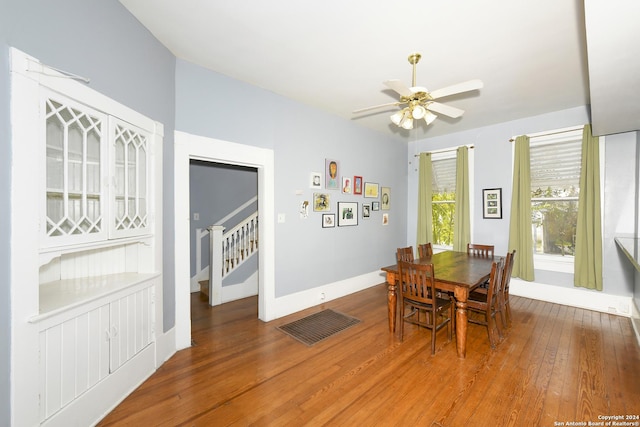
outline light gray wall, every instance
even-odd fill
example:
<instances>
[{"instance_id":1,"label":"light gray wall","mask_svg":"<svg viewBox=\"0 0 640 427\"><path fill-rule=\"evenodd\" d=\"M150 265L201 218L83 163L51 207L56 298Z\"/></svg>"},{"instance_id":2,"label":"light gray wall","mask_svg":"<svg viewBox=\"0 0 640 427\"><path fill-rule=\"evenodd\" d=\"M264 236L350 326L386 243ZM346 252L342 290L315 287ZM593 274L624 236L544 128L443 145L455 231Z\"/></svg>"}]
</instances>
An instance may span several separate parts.
<instances>
[{"instance_id":1,"label":"light gray wall","mask_svg":"<svg viewBox=\"0 0 640 427\"><path fill-rule=\"evenodd\" d=\"M8 239L10 227L10 160L8 47L13 46L37 58L48 65L90 78L90 87L162 123L165 128L163 189L164 205L164 290L165 330L173 326L175 317L173 244L173 149L175 58L117 1L60 0L56 1L36 0L2 1L0 11L0 233L3 237L0 241L0 340L3 344L0 348L0 425L9 425L9 361L10 355L8 331L10 327L9 290L9 274L10 256Z\"/></svg>"},{"instance_id":2,"label":"light gray wall","mask_svg":"<svg viewBox=\"0 0 640 427\"><path fill-rule=\"evenodd\" d=\"M514 136L586 124L590 121L588 107L579 107L453 134L442 137L423 139L409 145L409 160L413 162L410 169L408 190L410 196L417 193L417 162L412 156L416 153L467 144L474 144L475 167L473 196L475 208L473 219L472 241L496 245L497 253L507 253L512 181L512 146L508 139ZM635 207L636 199L633 181L636 174L636 133L626 133L606 136L604 180L605 184L603 223L604 264L603 269L603 291L610 294L628 296L633 293L633 286L626 272L625 260L616 248L613 239L615 235L634 233L636 212ZM482 219L482 192L483 188L502 188L503 219ZM573 288L573 275L535 269L535 282ZM408 210L408 229L407 242L415 245L416 197L409 197Z\"/></svg>"},{"instance_id":3,"label":"light gray wall","mask_svg":"<svg viewBox=\"0 0 640 427\"><path fill-rule=\"evenodd\" d=\"M228 165L192 160L190 164L190 205L191 219L190 223L191 235L191 277L196 273L196 248L195 233L197 228L203 229L211 225L223 225L228 231L257 210L257 200L223 224L219 221L258 195L258 178L257 169L242 166ZM202 267L208 266L209 251L208 240L203 238ZM200 220L195 220L193 213L199 213ZM258 263L253 263L256 268Z\"/></svg>"},{"instance_id":4,"label":"light gray wall","mask_svg":"<svg viewBox=\"0 0 640 427\"><path fill-rule=\"evenodd\" d=\"M394 261L396 247L404 245L406 232L406 186L407 180L406 143L394 141L347 121L178 59L176 69L176 130L227 141L272 149L275 157L275 200L276 214L285 214L285 223L276 223L275 238L275 269L276 297L286 295L373 271ZM321 228L321 213L311 211L307 219L301 219L298 212L299 206L304 200L312 201L312 191L309 187L310 172L324 172L325 157L340 160L341 175L362 175L365 180L391 187L393 202L388 226L382 226L382 211L373 212L370 220L359 219L359 226L327 229ZM341 201L370 202L361 196L343 195L338 191L328 191L331 195L332 212L336 212L336 202ZM249 110L254 114L243 114Z\"/></svg>"}]
</instances>

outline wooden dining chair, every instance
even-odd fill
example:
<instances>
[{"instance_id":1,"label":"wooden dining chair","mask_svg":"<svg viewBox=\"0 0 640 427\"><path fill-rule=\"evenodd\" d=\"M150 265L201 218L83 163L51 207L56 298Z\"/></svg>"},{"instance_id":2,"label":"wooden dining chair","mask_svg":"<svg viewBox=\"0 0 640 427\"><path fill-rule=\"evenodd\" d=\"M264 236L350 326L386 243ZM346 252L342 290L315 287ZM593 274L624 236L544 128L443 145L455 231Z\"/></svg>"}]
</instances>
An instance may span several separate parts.
<instances>
[{"instance_id":1,"label":"wooden dining chair","mask_svg":"<svg viewBox=\"0 0 640 427\"><path fill-rule=\"evenodd\" d=\"M414 260L414 251L412 246L408 246L410 247L405 247L397 248L397 261L402 261L413 262Z\"/></svg>"},{"instance_id":2,"label":"wooden dining chair","mask_svg":"<svg viewBox=\"0 0 640 427\"><path fill-rule=\"evenodd\" d=\"M494 257L494 245L475 244L469 243L467 245L467 252L469 255L487 257ZM489 285L488 280L480 285L477 289L478 292L486 293Z\"/></svg>"},{"instance_id":3,"label":"wooden dining chair","mask_svg":"<svg viewBox=\"0 0 640 427\"><path fill-rule=\"evenodd\" d=\"M491 348L495 348L497 343L503 338L503 333L502 326L503 322L502 318L498 321L496 317L502 317L501 307L501 298L500 293L502 289L503 276L504 272L504 258L493 262L489 281L489 285L487 293L472 292L467 301L467 308L471 314L468 318L469 322L487 326L488 335ZM480 315L479 319L476 315ZM496 337L496 330L498 335Z\"/></svg>"},{"instance_id":4,"label":"wooden dining chair","mask_svg":"<svg viewBox=\"0 0 640 427\"><path fill-rule=\"evenodd\" d=\"M513 268L513 264L516 251L515 248L512 252L508 252L505 258L505 263L503 277L501 297L501 308L503 324L506 328L511 326L511 312L509 302L509 286Z\"/></svg>"},{"instance_id":5,"label":"wooden dining chair","mask_svg":"<svg viewBox=\"0 0 640 427\"><path fill-rule=\"evenodd\" d=\"M405 247L397 248L397 261L414 262L414 251L412 246L408 246L410 247ZM417 308L413 307L410 304L408 307L410 310L408 315L411 315L417 311ZM398 305L402 304L400 297L398 300ZM400 289L401 283L397 283L398 289ZM399 294L402 291L398 290Z\"/></svg>"},{"instance_id":6,"label":"wooden dining chair","mask_svg":"<svg viewBox=\"0 0 640 427\"><path fill-rule=\"evenodd\" d=\"M489 257L494 257L494 245L475 244L469 243L467 245L467 253L471 255Z\"/></svg>"},{"instance_id":7,"label":"wooden dining chair","mask_svg":"<svg viewBox=\"0 0 640 427\"><path fill-rule=\"evenodd\" d=\"M431 330L431 355L435 354L437 332L443 327L448 326L448 340L451 342L454 318L454 305L452 300L437 297L435 284L433 264L418 264L402 261L398 261L398 268L401 286L400 301L400 324L399 328L400 340L403 340L405 322L415 324ZM406 304L417 309L408 316L405 316L405 308ZM426 311L424 322L420 318L420 311Z\"/></svg>"},{"instance_id":8,"label":"wooden dining chair","mask_svg":"<svg viewBox=\"0 0 640 427\"><path fill-rule=\"evenodd\" d=\"M433 255L433 250L431 242L428 243L420 244L419 243L418 248L419 258L422 258Z\"/></svg>"}]
</instances>

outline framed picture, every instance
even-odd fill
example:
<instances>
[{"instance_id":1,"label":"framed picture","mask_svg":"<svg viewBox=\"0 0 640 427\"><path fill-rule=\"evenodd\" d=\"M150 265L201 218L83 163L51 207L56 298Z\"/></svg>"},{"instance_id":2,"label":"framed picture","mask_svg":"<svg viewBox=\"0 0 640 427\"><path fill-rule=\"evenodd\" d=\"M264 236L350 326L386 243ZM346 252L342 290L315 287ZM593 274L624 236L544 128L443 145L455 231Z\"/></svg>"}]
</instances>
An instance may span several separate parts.
<instances>
[{"instance_id":1,"label":"framed picture","mask_svg":"<svg viewBox=\"0 0 640 427\"><path fill-rule=\"evenodd\" d=\"M389 221L389 215L388 213L384 213L382 216L382 225L388 225Z\"/></svg>"},{"instance_id":2,"label":"framed picture","mask_svg":"<svg viewBox=\"0 0 640 427\"><path fill-rule=\"evenodd\" d=\"M379 186L377 183L365 182L364 187L364 197L367 198L378 198L379 196Z\"/></svg>"},{"instance_id":3,"label":"framed picture","mask_svg":"<svg viewBox=\"0 0 640 427\"><path fill-rule=\"evenodd\" d=\"M388 187L381 187L381 202L382 210L389 210L390 208L390 188Z\"/></svg>"},{"instance_id":4,"label":"framed picture","mask_svg":"<svg viewBox=\"0 0 640 427\"><path fill-rule=\"evenodd\" d=\"M318 212L321 211L330 211L330 195L326 193L313 193L313 210Z\"/></svg>"},{"instance_id":5,"label":"framed picture","mask_svg":"<svg viewBox=\"0 0 640 427\"><path fill-rule=\"evenodd\" d=\"M380 209L380 202L376 201L375 201L373 202L372 203L372 211L379 211Z\"/></svg>"},{"instance_id":6,"label":"framed picture","mask_svg":"<svg viewBox=\"0 0 640 427\"><path fill-rule=\"evenodd\" d=\"M338 226L351 226L358 225L358 203L354 202L338 202Z\"/></svg>"},{"instance_id":7,"label":"framed picture","mask_svg":"<svg viewBox=\"0 0 640 427\"><path fill-rule=\"evenodd\" d=\"M368 204L363 204L362 207L362 215L363 219L368 219L370 218L370 214L371 206Z\"/></svg>"},{"instance_id":8,"label":"framed picture","mask_svg":"<svg viewBox=\"0 0 640 427\"><path fill-rule=\"evenodd\" d=\"M362 176L354 176L353 181L353 194L356 195L362 195L363 189L363 181Z\"/></svg>"},{"instance_id":9,"label":"framed picture","mask_svg":"<svg viewBox=\"0 0 640 427\"><path fill-rule=\"evenodd\" d=\"M321 173L317 172L311 172L310 177L310 188L317 189L321 189L322 187L322 177Z\"/></svg>"},{"instance_id":10,"label":"framed picture","mask_svg":"<svg viewBox=\"0 0 640 427\"><path fill-rule=\"evenodd\" d=\"M501 188L497 188L493 189L483 189L483 218L488 219L502 219Z\"/></svg>"},{"instance_id":11,"label":"framed picture","mask_svg":"<svg viewBox=\"0 0 640 427\"><path fill-rule=\"evenodd\" d=\"M351 176L347 177L343 176L342 179L342 193L347 194L351 194L352 192L352 185Z\"/></svg>"},{"instance_id":12,"label":"framed picture","mask_svg":"<svg viewBox=\"0 0 640 427\"><path fill-rule=\"evenodd\" d=\"M338 190L340 185L339 178L339 165L338 161L330 159L325 159L325 167L326 183L325 188L331 190Z\"/></svg>"},{"instance_id":13,"label":"framed picture","mask_svg":"<svg viewBox=\"0 0 640 427\"><path fill-rule=\"evenodd\" d=\"M331 228L335 227L335 214L331 213L329 214L322 214L322 228Z\"/></svg>"}]
</instances>

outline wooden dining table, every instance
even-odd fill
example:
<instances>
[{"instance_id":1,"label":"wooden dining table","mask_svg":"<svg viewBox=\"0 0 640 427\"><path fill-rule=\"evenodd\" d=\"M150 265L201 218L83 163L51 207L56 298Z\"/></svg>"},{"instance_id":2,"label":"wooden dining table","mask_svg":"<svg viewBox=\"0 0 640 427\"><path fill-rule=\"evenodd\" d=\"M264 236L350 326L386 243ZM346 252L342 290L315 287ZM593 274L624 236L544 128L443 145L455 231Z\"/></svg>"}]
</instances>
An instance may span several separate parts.
<instances>
[{"instance_id":1,"label":"wooden dining table","mask_svg":"<svg viewBox=\"0 0 640 427\"><path fill-rule=\"evenodd\" d=\"M489 257L470 255L465 252L445 251L422 258L414 260L415 264L434 264L435 285L437 289L453 293L456 305L456 343L458 358L466 358L466 343L468 319L467 302L470 292L484 282L489 279L493 262L502 258L498 256ZM389 330L394 334L396 327L397 297L397 283L398 269L396 264L381 268L386 274L386 280L388 287L388 308Z\"/></svg>"}]
</instances>

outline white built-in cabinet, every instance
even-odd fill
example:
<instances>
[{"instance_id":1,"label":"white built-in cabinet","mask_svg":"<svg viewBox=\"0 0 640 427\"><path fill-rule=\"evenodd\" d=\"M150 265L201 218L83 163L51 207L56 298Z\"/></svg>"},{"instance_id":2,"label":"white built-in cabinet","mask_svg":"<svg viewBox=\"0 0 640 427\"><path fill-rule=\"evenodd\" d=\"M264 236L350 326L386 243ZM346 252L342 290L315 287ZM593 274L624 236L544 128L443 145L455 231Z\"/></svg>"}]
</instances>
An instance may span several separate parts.
<instances>
[{"instance_id":1,"label":"white built-in cabinet","mask_svg":"<svg viewBox=\"0 0 640 427\"><path fill-rule=\"evenodd\" d=\"M12 260L11 264L12 324L12 420L14 425L89 425L95 423L155 370L157 365L155 344L157 324L162 324L161 227L158 220L161 209L160 189L155 185L162 182L161 169L162 125L94 91L87 86L15 49L11 49L12 83Z\"/></svg>"}]
</instances>

